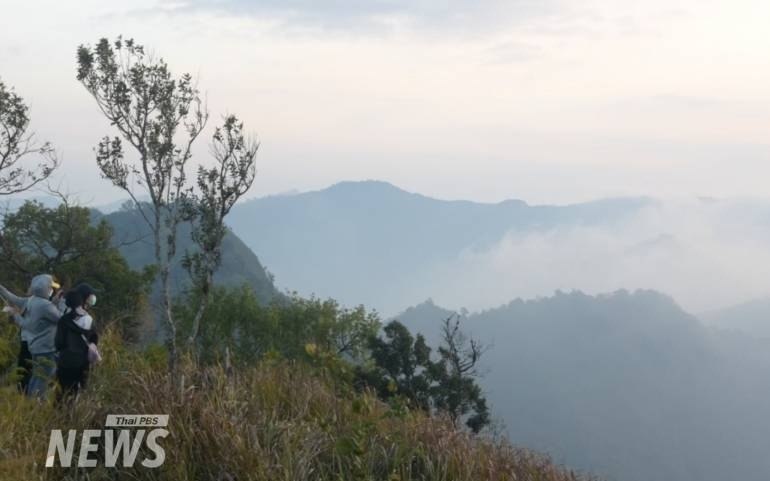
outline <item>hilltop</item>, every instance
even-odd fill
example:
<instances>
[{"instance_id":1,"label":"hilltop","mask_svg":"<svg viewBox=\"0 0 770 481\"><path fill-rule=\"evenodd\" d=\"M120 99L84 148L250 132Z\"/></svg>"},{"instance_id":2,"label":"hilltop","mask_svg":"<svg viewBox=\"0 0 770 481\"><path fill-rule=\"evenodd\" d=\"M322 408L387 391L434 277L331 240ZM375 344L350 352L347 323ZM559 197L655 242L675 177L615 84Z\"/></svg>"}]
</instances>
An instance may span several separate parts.
<instances>
[{"instance_id":1,"label":"hilltop","mask_svg":"<svg viewBox=\"0 0 770 481\"><path fill-rule=\"evenodd\" d=\"M440 200L407 191L382 181L340 182L322 190L291 195L270 196L243 202L234 208L227 221L232 229L266 264L281 285L303 293L334 297L348 304L362 303L382 311L394 313L402 307L434 294L430 292L441 273L441 268L465 252L482 251L495 245L509 232L545 231L556 226L591 226L612 224L628 217L653 202L645 198L611 199L566 206L532 206L520 200L513 199L491 204L459 200L454 201Z\"/></svg>"},{"instance_id":2,"label":"hilltop","mask_svg":"<svg viewBox=\"0 0 770 481\"><path fill-rule=\"evenodd\" d=\"M518 299L502 306L462 316L464 329L491 347L484 357L482 383L495 415L500 417L512 442L547 452L568 465L626 481L671 480L684 481L765 480L770 472L770 462L758 451L770 429L770 407L759 401L770 397L770 387L761 380L770 378L770 346L737 333L725 337L680 308L668 295L642 290L590 296L577 291L529 300ZM429 301L413 307L395 317L415 332L424 332L429 341L437 338L440 321L455 312Z\"/></svg>"},{"instance_id":3,"label":"hilltop","mask_svg":"<svg viewBox=\"0 0 770 481\"><path fill-rule=\"evenodd\" d=\"M770 340L770 297L766 297L751 300L738 304L720 309L710 311L700 314L700 317L708 324L717 328L745 333L759 339Z\"/></svg>"},{"instance_id":4,"label":"hilltop","mask_svg":"<svg viewBox=\"0 0 770 481\"><path fill-rule=\"evenodd\" d=\"M255 253L236 235L229 230L223 242L221 267L216 272L214 278L217 285L236 287L247 285L254 291L262 302L268 302L279 295L270 276ZM154 263L152 241L149 228L136 210L121 209L102 216L98 213L96 218L103 218L112 226L114 241L131 268L137 270ZM181 260L185 252L194 250L190 234L190 224L181 224L178 235L177 257L170 271L175 294L181 294L189 285L189 277L181 265Z\"/></svg>"}]
</instances>

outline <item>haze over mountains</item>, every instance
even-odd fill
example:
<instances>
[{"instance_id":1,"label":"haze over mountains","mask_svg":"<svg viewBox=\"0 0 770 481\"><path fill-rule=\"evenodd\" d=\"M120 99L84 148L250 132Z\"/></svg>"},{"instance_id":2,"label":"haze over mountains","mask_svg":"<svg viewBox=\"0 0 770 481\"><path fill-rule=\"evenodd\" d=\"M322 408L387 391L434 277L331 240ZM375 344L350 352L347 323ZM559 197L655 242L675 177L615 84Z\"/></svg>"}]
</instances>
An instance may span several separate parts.
<instances>
[{"instance_id":1,"label":"haze over mountains","mask_svg":"<svg viewBox=\"0 0 770 481\"><path fill-rule=\"evenodd\" d=\"M770 480L770 462L763 452L770 437L770 329L770 303L761 300L770 290L770 201L738 199L609 199L567 206L531 206L515 199L495 204L430 199L381 182L345 182L320 191L258 199L240 205L229 220L233 230L261 257L282 286L378 308L390 316L414 305L396 317L437 344L439 322L456 310L465 312L464 329L492 346L484 358L485 376L482 382L495 414L514 443L549 452L557 461L615 479L634 481ZM688 312L706 312L703 322Z\"/></svg>"},{"instance_id":2,"label":"haze over mountains","mask_svg":"<svg viewBox=\"0 0 770 481\"><path fill-rule=\"evenodd\" d=\"M680 305L714 327L740 330L759 337L770 337L770 265L770 199L685 199L617 198L564 206L532 206L516 199L493 204L439 200L407 192L383 181L341 182L318 192L293 192L250 200L237 205L228 221L233 231L228 236L224 268L217 275L235 283L250 282L265 300L283 289L338 299L346 305L363 304L390 316L429 297L440 304L479 310L507 303L512 299L552 295L553 291L578 289L595 295L621 289L651 288L672 296ZM121 210L122 200L96 208L115 224L118 243L143 232L144 227ZM141 255L142 247L130 244L120 247L135 269L151 261L149 254ZM56 198L43 196L35 199L50 207L58 202ZM2 205L12 210L24 200L11 198ZM274 287L262 264L277 278Z\"/></svg>"},{"instance_id":3,"label":"haze over mountains","mask_svg":"<svg viewBox=\"0 0 770 481\"><path fill-rule=\"evenodd\" d=\"M646 198L609 199L567 206L531 206L515 199L495 204L431 199L382 182L345 182L320 191L273 196L244 202L233 210L218 281L226 286L251 285L265 302L287 289L334 298L347 305L363 304L395 317L436 344L439 322L456 311L464 312L463 329L492 346L483 359L483 385L494 414L514 443L547 452L559 462L614 479L629 481L720 481L726 479L761 481L770 480L770 459L764 454L770 434L770 307L770 202L755 200L658 200ZM142 221L130 210L118 209L105 216L115 229L116 243L130 242L120 248L132 267L140 268L153 260ZM177 266L174 271L178 293L184 289L187 275ZM186 228L180 234L180 253L190 246ZM277 277L277 289L262 263Z\"/></svg>"},{"instance_id":4,"label":"haze over mountains","mask_svg":"<svg viewBox=\"0 0 770 481\"><path fill-rule=\"evenodd\" d=\"M483 357L483 385L494 414L503 422L512 441L550 453L557 461L617 480L634 481L704 481L745 480L760 481L770 479L770 460L765 453L770 431L770 340L759 341L743 334L709 329L666 296L653 291L619 292L594 297L573 291L535 300L516 300L499 307L463 317L464 329L491 347ZM422 332L435 344L441 321L454 312L427 301L396 316L413 331Z\"/></svg>"},{"instance_id":5,"label":"haze over mountains","mask_svg":"<svg viewBox=\"0 0 770 481\"><path fill-rule=\"evenodd\" d=\"M764 297L755 299L742 303L724 308L701 313L698 317L703 320L706 324L716 328L731 331L738 331L752 336L758 339L766 339L770 340L770 297Z\"/></svg>"},{"instance_id":6,"label":"haze over mountains","mask_svg":"<svg viewBox=\"0 0 770 481\"><path fill-rule=\"evenodd\" d=\"M231 287L250 286L261 301L268 302L279 294L257 256L235 235L228 231L224 239L222 249L222 264L213 278L217 284ZM154 263L154 257L150 229L136 210L117 210L103 216L113 228L113 239L131 268L138 270ZM171 269L172 284L175 294L182 294L190 283L189 276L180 263L186 251L195 251L190 235L190 225L182 223L179 230L176 260Z\"/></svg>"},{"instance_id":7,"label":"haze over mountains","mask_svg":"<svg viewBox=\"0 0 770 481\"><path fill-rule=\"evenodd\" d=\"M113 229L113 241L132 269L138 270L155 263L150 228L128 200L124 199L92 208L92 220L105 219ZM221 266L215 274L214 279L217 284L232 287L250 286L261 301L268 302L280 294L273 284L272 280L255 253L234 232L228 231L223 241ZM177 255L171 269L171 277L174 294L182 294L189 287L190 281L188 273L183 269L181 262L185 253L196 249L191 239L189 223L181 223L177 239ZM13 196L0 202L0 210L15 211L26 201L35 201L47 207L57 207L62 199L52 195L43 195L27 198ZM80 199L73 197L68 200L76 204L82 204Z\"/></svg>"},{"instance_id":8,"label":"haze over mountains","mask_svg":"<svg viewBox=\"0 0 770 481\"><path fill-rule=\"evenodd\" d=\"M515 298L549 295L556 290L580 289L591 294L621 289L652 288L671 295L690 312L713 310L770 294L770 228L770 202L755 200L730 200L692 199L665 201L643 198L618 198L565 206L532 206L516 199L494 204L439 200L404 191L385 182L341 182L321 191L261 198L238 204L228 221L234 230L274 274L279 287L336 298L348 304L364 304L390 315L430 297L440 304L480 309L505 303Z\"/></svg>"}]
</instances>

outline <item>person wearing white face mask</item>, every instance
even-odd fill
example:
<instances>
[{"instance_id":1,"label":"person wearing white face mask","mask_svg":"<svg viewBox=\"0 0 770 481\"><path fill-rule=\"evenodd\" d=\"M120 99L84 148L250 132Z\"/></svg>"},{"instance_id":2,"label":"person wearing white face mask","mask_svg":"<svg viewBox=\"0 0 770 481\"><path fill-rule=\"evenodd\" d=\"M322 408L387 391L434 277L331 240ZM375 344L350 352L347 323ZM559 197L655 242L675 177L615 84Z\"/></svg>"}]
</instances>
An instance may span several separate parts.
<instances>
[{"instance_id":1,"label":"person wearing white face mask","mask_svg":"<svg viewBox=\"0 0 770 481\"><path fill-rule=\"evenodd\" d=\"M96 304L96 295L94 291L89 285L81 283L66 294L65 298L67 309L64 315L60 319L55 338L55 344L58 351L57 376L61 390L58 401L77 395L86 385L91 364L101 359L96 347L98 336L95 331L93 319L86 309Z\"/></svg>"},{"instance_id":2,"label":"person wearing white face mask","mask_svg":"<svg viewBox=\"0 0 770 481\"><path fill-rule=\"evenodd\" d=\"M63 310L52 301L54 294L59 287L51 275L43 274L34 277L31 282L29 291L31 295L27 297L17 296L0 284L0 295L11 305L21 310L21 315L15 317L21 328L22 340L27 342L29 351L32 357L33 372L27 388L27 394L43 399L46 393L49 380L54 376L56 363L54 339L56 331L56 327Z\"/></svg>"}]
</instances>

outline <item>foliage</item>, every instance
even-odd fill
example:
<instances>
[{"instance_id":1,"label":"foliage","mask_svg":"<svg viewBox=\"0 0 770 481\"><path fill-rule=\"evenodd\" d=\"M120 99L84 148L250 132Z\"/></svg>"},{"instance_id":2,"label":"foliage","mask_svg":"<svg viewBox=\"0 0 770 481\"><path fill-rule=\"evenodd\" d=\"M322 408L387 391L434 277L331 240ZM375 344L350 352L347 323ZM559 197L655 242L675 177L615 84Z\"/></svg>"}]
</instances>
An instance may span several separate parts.
<instances>
[{"instance_id":1,"label":"foliage","mask_svg":"<svg viewBox=\"0 0 770 481\"><path fill-rule=\"evenodd\" d=\"M479 376L476 367L478 362L485 349L476 339L466 337L460 329L459 315L446 318L442 327L442 342L438 349L440 359L431 366L430 373L437 385L432 392L432 396L434 407L442 412L446 412L455 427L460 419L464 419L467 426L474 432L478 432L490 422L489 411L480 386L476 382L475 378Z\"/></svg>"},{"instance_id":2,"label":"foliage","mask_svg":"<svg viewBox=\"0 0 770 481\"><path fill-rule=\"evenodd\" d=\"M268 274L257 256L232 231L228 231L223 241L221 265L214 275L214 283L219 286L236 287L248 284L261 302L267 303L281 295L275 288ZM114 230L113 240L130 266L135 269L141 269L155 264L153 251L151 247L152 241L144 241L152 238L152 233L137 210L131 207L104 216ZM191 239L192 225L188 222L180 224L177 241L178 253L171 266L170 274L172 289L172 297L176 298L194 288L188 274L182 266L185 252L195 252L197 248ZM161 304L158 288L154 292L154 300ZM135 238L143 241L134 242Z\"/></svg>"},{"instance_id":3,"label":"foliage","mask_svg":"<svg viewBox=\"0 0 770 481\"><path fill-rule=\"evenodd\" d=\"M27 106L22 98L0 80L0 196L15 194L28 190L48 178L59 165L55 151L49 142L40 143L35 138L35 134L29 131L30 120ZM36 156L40 158L37 165L33 167L26 167L21 164L30 156Z\"/></svg>"},{"instance_id":4,"label":"foliage","mask_svg":"<svg viewBox=\"0 0 770 481\"><path fill-rule=\"evenodd\" d=\"M347 309L339 306L335 300L305 299L296 295L267 304L261 304L252 289L248 285L238 289L226 288L216 288L211 302L204 312L196 344L202 360L208 362L224 358L227 351L234 361L251 362L268 353L273 353L289 359L307 359L307 344L313 345L313 349L349 359L359 359L364 355L369 337L378 331L380 321L375 313L366 311L363 306ZM196 292L192 292L185 300L177 305L176 312L180 320L180 335L185 337L191 328L198 302Z\"/></svg>"},{"instance_id":5,"label":"foliage","mask_svg":"<svg viewBox=\"0 0 770 481\"><path fill-rule=\"evenodd\" d=\"M9 372L8 379L14 382L18 379L16 369L17 356L20 346L20 339L17 328L13 322L9 314L0 314L0 372Z\"/></svg>"},{"instance_id":6,"label":"foliage","mask_svg":"<svg viewBox=\"0 0 770 481\"><path fill-rule=\"evenodd\" d=\"M477 437L454 429L447 420L429 417L420 412L396 412L368 393L338 392L327 375L303 364L266 360L256 365L229 369L216 365L202 368L180 361L180 382L172 382L164 365L166 356L158 356L155 347L149 352L126 349L117 337L108 333L103 342L105 361L94 370L90 388L66 410L49 403L38 403L18 395L11 384L0 388L0 478L11 481L35 479L65 481L87 479L93 481L130 479L135 481L220 480L263 481L281 479L299 479L311 481L366 480L480 481L500 480L578 481L588 479L553 465L547 458L513 447L502 439ZM107 413L168 413L170 436L162 444L167 454L165 463L159 469L129 468L108 469L101 467L84 470L42 467L41 459L48 444L51 429L102 429Z\"/></svg>"},{"instance_id":7,"label":"foliage","mask_svg":"<svg viewBox=\"0 0 770 481\"><path fill-rule=\"evenodd\" d=\"M87 281L106 293L100 296L98 304L93 309L98 320L117 322L125 336L133 336L137 320L144 312L147 290L153 274L147 270L141 273L130 269L118 250L112 243L112 228L103 220L92 222L92 212L88 208L71 205L66 201L54 208L48 208L37 202L28 201L13 213L6 215L0 237L0 277L6 286L21 294L26 292L28 283L33 276L40 273L51 273L65 286L71 286L80 281Z\"/></svg>"},{"instance_id":8,"label":"foliage","mask_svg":"<svg viewBox=\"0 0 770 481\"><path fill-rule=\"evenodd\" d=\"M430 376L431 358L430 360L431 349L427 345L423 336L419 334L415 338L404 325L397 321L392 321L383 328L384 338L373 336L368 341L373 366L361 367L358 370L359 381L374 388L382 399L391 399L402 396L407 398L414 406L427 411L431 409L431 388L432 380Z\"/></svg>"},{"instance_id":9,"label":"foliage","mask_svg":"<svg viewBox=\"0 0 770 481\"><path fill-rule=\"evenodd\" d=\"M103 37L94 48L81 45L77 52L77 78L95 100L105 117L120 132L120 137L104 137L97 146L96 162L103 176L128 194L152 231L157 265L163 294L163 313L169 333L171 366L174 370L177 356L176 343L176 323L173 316L170 286L170 266L176 252L177 228L183 217L183 207L188 190L185 169L192 155L191 148L207 122L208 116L191 75L185 74L178 78L173 77L165 61L146 54L143 46L120 37L112 43ZM121 140L127 141L138 154L138 158L126 159ZM149 203L139 202L137 188L150 199Z\"/></svg>"},{"instance_id":10,"label":"foliage","mask_svg":"<svg viewBox=\"0 0 770 481\"><path fill-rule=\"evenodd\" d=\"M397 403L404 397L411 405L427 411L444 413L456 427L462 420L475 434L489 424L490 419L485 397L476 381L478 374L475 369L484 349L476 340L466 338L460 330L459 318L453 316L445 320L442 344L438 348L439 358L434 361L431 357L431 350L420 333L415 338L404 325L397 321L390 322L384 329L384 338L375 336L370 338L369 343L373 365L361 366L357 369L357 383L373 387L381 398L393 400Z\"/></svg>"},{"instance_id":11,"label":"foliage","mask_svg":"<svg viewBox=\"0 0 770 481\"><path fill-rule=\"evenodd\" d=\"M200 298L187 341L193 347L199 332L200 321L210 300L214 274L222 263L222 246L227 230L224 222L231 209L241 197L247 193L254 181L256 174L255 160L259 144L255 141L249 140L243 132L243 123L231 114L225 118L224 125L215 130L210 148L215 161L215 165L209 168L199 166L197 177L198 193L194 195L186 205L186 217L192 224L191 238L197 247L197 251L185 255L184 264L200 293Z\"/></svg>"}]
</instances>

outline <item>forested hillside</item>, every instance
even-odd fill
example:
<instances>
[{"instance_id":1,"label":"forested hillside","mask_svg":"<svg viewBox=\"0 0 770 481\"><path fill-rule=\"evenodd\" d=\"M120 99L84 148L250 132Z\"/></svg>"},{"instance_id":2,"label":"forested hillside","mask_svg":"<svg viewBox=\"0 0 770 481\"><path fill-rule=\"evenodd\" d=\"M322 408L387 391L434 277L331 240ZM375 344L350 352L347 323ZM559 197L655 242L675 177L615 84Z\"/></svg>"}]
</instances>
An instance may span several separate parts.
<instances>
[{"instance_id":1,"label":"forested hillside","mask_svg":"<svg viewBox=\"0 0 770 481\"><path fill-rule=\"evenodd\" d=\"M214 276L216 283L224 286L237 287L246 285L253 289L259 299L264 302L268 302L278 295L271 278L254 252L247 247L240 238L229 231L223 240L223 249L222 264ZM140 269L154 262L152 240L149 228L136 210L117 210L103 217L112 226L114 242L132 269ZM190 236L190 224L181 224L176 260L172 268L172 280L176 294L181 294L190 283L189 276L182 266L181 261L186 252L193 252L194 248ZM97 214L97 219L102 217Z\"/></svg>"},{"instance_id":2,"label":"forested hillside","mask_svg":"<svg viewBox=\"0 0 770 481\"><path fill-rule=\"evenodd\" d=\"M489 397L493 411L504 423L512 441L552 453L557 460L617 479L644 481L652 479L686 481L763 480L770 476L770 460L761 454L766 432L770 432L770 407L762 401L770 396L766 379L770 378L770 345L735 333L725 336L702 325L699 320L680 309L669 297L650 291L622 292L592 297L576 292L533 300L516 300L501 307L467 315L462 323L471 334L491 345L483 360L487 371L481 382ZM429 302L405 311L398 319L435 340L441 320L452 312Z\"/></svg>"}]
</instances>

